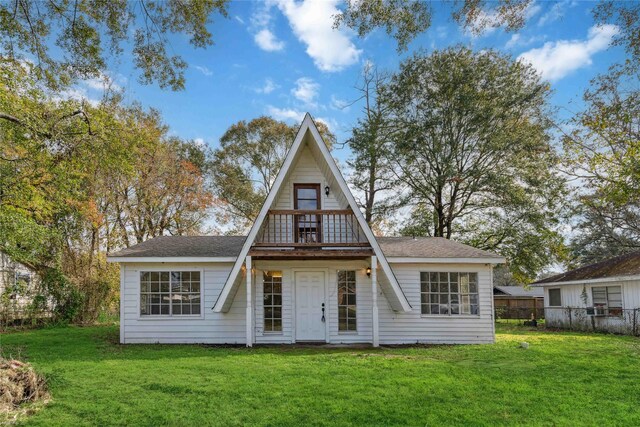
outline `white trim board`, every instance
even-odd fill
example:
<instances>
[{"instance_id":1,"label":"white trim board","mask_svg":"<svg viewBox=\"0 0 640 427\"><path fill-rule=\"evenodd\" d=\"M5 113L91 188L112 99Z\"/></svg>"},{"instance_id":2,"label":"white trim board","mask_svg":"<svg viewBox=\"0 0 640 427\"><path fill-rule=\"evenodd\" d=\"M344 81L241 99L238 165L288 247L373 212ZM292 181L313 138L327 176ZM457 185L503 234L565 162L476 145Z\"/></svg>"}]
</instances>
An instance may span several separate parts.
<instances>
[{"instance_id":1,"label":"white trim board","mask_svg":"<svg viewBox=\"0 0 640 427\"><path fill-rule=\"evenodd\" d=\"M435 258L405 257L388 257L388 262L392 264L395 263L414 263L445 264L453 264L457 263L472 264L490 264L494 265L506 263L506 258L479 258L461 257L457 258L453 257L449 258Z\"/></svg>"},{"instance_id":2,"label":"white trim board","mask_svg":"<svg viewBox=\"0 0 640 427\"><path fill-rule=\"evenodd\" d=\"M366 222L351 192L322 139L311 116L307 112L291 148L262 207L256 220L253 224L240 253L235 263L213 308L213 312L225 312L229 310L233 301L233 293L237 276L252 245L275 199L287 176L289 170L300 153L306 132L311 132L310 141L315 144L350 206L360 226L374 251L386 279L386 283L390 289L386 296L391 306L395 311L408 312L412 309L376 239Z\"/></svg>"},{"instance_id":3,"label":"white trim board","mask_svg":"<svg viewBox=\"0 0 640 427\"><path fill-rule=\"evenodd\" d=\"M204 262L223 263L232 263L236 261L236 257L107 257L108 262L117 263L115 262L124 263L200 263Z\"/></svg>"},{"instance_id":4,"label":"white trim board","mask_svg":"<svg viewBox=\"0 0 640 427\"><path fill-rule=\"evenodd\" d=\"M629 276L615 276L602 278L592 279L588 279L568 281L555 282L543 283L535 283L530 286L536 287L552 287L564 285L575 285L582 284L603 283L612 282L629 281L640 280L640 275L633 275Z\"/></svg>"}]
</instances>

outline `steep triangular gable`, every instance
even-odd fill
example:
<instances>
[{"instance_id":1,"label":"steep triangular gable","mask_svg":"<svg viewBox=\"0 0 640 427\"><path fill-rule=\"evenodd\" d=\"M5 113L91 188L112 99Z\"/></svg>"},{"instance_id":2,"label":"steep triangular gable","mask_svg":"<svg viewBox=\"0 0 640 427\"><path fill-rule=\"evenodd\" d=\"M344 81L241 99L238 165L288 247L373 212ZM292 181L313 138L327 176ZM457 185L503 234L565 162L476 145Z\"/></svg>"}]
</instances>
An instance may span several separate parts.
<instances>
[{"instance_id":1,"label":"steep triangular gable","mask_svg":"<svg viewBox=\"0 0 640 427\"><path fill-rule=\"evenodd\" d=\"M401 289L376 239L358 207L352 194L336 164L323 141L311 116L307 112L292 146L275 181L273 186L264 203L256 220L252 226L241 251L213 308L214 312L226 312L230 308L235 294L240 283L238 276L241 271L246 257L257 236L270 209L277 197L289 170L294 163L300 150L303 146L303 141L307 132L311 133L311 141L316 144L317 148L352 210L361 228L368 240L378 260L383 274L380 275L380 285L392 308L397 311L410 311L411 307Z\"/></svg>"}]
</instances>

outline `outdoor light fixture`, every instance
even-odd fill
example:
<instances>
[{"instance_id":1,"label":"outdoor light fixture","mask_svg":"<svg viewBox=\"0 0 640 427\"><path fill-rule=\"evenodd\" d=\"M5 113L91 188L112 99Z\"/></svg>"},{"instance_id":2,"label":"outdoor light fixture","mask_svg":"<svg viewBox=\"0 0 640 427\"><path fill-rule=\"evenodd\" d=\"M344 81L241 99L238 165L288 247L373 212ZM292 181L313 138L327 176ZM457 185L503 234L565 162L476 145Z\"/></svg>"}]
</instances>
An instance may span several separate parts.
<instances>
[{"instance_id":1,"label":"outdoor light fixture","mask_svg":"<svg viewBox=\"0 0 640 427\"><path fill-rule=\"evenodd\" d=\"M367 267L366 272L367 276L370 277L371 275L371 267L369 267L371 266Z\"/></svg>"},{"instance_id":2,"label":"outdoor light fixture","mask_svg":"<svg viewBox=\"0 0 640 427\"><path fill-rule=\"evenodd\" d=\"M325 186L325 195L328 196L330 191L330 187L329 186Z\"/></svg>"}]
</instances>

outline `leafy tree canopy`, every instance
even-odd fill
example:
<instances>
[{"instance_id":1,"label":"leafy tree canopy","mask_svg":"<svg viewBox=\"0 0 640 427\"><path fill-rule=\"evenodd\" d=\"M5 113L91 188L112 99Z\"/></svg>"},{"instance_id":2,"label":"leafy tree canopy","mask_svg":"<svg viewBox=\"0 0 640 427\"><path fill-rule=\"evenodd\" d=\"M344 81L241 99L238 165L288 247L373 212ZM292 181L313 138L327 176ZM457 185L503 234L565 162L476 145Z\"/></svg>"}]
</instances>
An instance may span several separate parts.
<instances>
[{"instance_id":1,"label":"leafy tree canopy","mask_svg":"<svg viewBox=\"0 0 640 427\"><path fill-rule=\"evenodd\" d=\"M549 128L548 84L542 82L533 68L494 51L475 53L466 48L458 47L435 52L428 56L417 54L403 62L398 73L394 75L378 100L387 108L391 129L392 155L403 201L412 211L403 233L457 238L478 247L497 251L509 258L514 277L522 282L533 279L539 270L563 254L562 239L557 229L558 208L564 193L564 182L554 172L558 157L550 144Z\"/></svg>"},{"instance_id":2,"label":"leafy tree canopy","mask_svg":"<svg viewBox=\"0 0 640 427\"><path fill-rule=\"evenodd\" d=\"M334 27L345 26L356 31L360 37L364 37L377 28L382 28L396 40L398 52L405 51L412 40L431 26L433 12L428 2L411 0L346 0L343 10L334 17ZM509 31L515 31L520 29L525 25L527 8L532 4L534 0L501 0L497 1L479 0L459 0L451 3L453 6L452 17L465 28L476 34L482 33L486 28L504 26Z\"/></svg>"},{"instance_id":3,"label":"leafy tree canopy","mask_svg":"<svg viewBox=\"0 0 640 427\"><path fill-rule=\"evenodd\" d=\"M144 85L155 81L161 87L179 91L184 88L184 71L187 65L180 55L172 55L168 50L168 34L187 34L190 44L197 48L204 48L213 43L212 35L206 27L215 11L226 17L228 0L143 0L134 2L126 0L60 0L40 1L16 0L0 2L0 45L5 56L15 60L34 62L37 66L38 76L53 87L68 84L78 78L84 79L104 76L108 55L121 56L126 48L130 50L135 65L141 72L139 79ZM132 33L134 40L128 40Z\"/></svg>"}]
</instances>

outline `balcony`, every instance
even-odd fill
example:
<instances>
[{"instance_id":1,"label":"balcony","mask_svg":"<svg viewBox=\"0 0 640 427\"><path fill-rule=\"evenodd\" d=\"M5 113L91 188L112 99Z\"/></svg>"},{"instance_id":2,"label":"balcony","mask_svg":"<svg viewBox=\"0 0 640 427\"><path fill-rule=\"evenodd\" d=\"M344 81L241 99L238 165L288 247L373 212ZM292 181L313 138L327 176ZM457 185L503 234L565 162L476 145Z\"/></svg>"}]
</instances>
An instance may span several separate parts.
<instances>
[{"instance_id":1,"label":"balcony","mask_svg":"<svg viewBox=\"0 0 640 427\"><path fill-rule=\"evenodd\" d=\"M270 210L265 221L256 238L251 251L253 256L280 258L284 257L295 258L339 257L348 257L357 258L372 255L371 247L360 227L354 213L350 210Z\"/></svg>"}]
</instances>

